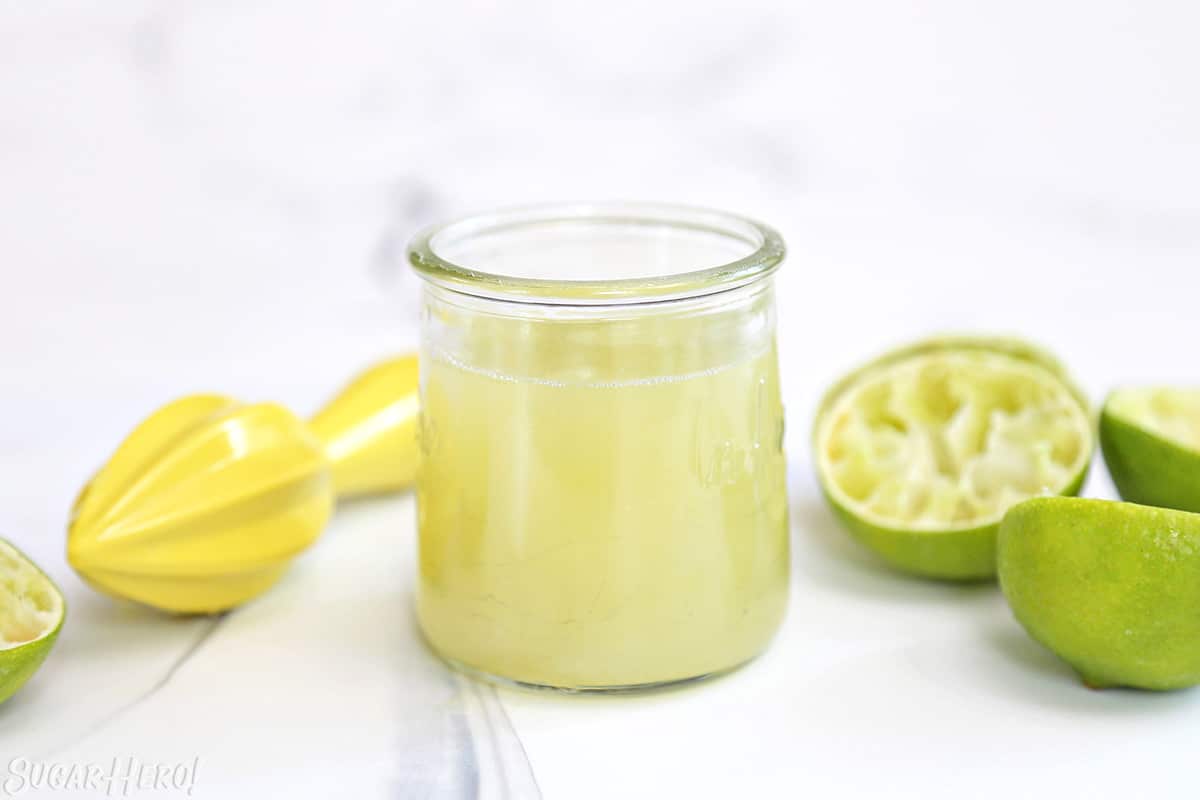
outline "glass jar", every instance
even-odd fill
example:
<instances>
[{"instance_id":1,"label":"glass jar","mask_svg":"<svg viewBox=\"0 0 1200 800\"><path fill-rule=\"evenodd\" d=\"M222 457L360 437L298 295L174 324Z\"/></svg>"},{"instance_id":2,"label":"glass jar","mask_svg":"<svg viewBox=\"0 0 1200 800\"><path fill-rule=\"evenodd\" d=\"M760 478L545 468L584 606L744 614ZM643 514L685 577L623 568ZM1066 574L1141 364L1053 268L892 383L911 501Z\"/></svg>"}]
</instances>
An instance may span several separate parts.
<instances>
[{"instance_id":1,"label":"glass jar","mask_svg":"<svg viewBox=\"0 0 1200 800\"><path fill-rule=\"evenodd\" d=\"M785 256L781 237L765 226L731 215L697 209L640 205L541 207L470 218L425 230L412 241L407 255L423 282L421 365L422 460L417 481L419 548L418 618L425 637L442 658L467 671L522 684L573 690L615 690L656 686L720 673L746 662L764 649L784 615L788 588L789 536L772 274Z\"/></svg>"}]
</instances>

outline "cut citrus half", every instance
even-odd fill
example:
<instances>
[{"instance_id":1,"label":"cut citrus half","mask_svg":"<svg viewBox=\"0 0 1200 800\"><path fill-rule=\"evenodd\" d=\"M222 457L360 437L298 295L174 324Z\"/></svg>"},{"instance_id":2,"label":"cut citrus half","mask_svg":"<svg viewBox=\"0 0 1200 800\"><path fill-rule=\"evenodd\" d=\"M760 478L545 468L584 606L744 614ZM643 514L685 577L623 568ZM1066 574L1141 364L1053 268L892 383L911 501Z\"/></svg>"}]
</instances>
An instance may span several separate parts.
<instances>
[{"instance_id":1,"label":"cut citrus half","mask_svg":"<svg viewBox=\"0 0 1200 800\"><path fill-rule=\"evenodd\" d=\"M1200 514L1107 500L1055 497L1030 499L1012 508L1003 519L998 540L999 582L1014 615L1031 636L1073 666L1093 689L1119 685L1156 690L1175 689L1200 684Z\"/></svg>"},{"instance_id":2,"label":"cut citrus half","mask_svg":"<svg viewBox=\"0 0 1200 800\"><path fill-rule=\"evenodd\" d=\"M65 601L56 586L36 565L9 543L0 538L0 704L12 696L39 668L55 642L65 615Z\"/></svg>"},{"instance_id":3,"label":"cut citrus half","mask_svg":"<svg viewBox=\"0 0 1200 800\"><path fill-rule=\"evenodd\" d=\"M963 580L988 578L995 574L995 536L1006 509L1026 498L1048 494L1074 494L1082 485L1095 446L1087 404L1057 361L1035 347L1007 338L945 337L911 345L883 356L838 382L822 402L814 430L815 461L820 484L835 512L853 534L892 565L909 573L930 577Z\"/></svg>"},{"instance_id":4,"label":"cut citrus half","mask_svg":"<svg viewBox=\"0 0 1200 800\"><path fill-rule=\"evenodd\" d=\"M1200 389L1140 388L1113 391L1105 402L1100 421L1100 439L1105 460L1117 489L1123 499L1137 503L1200 512Z\"/></svg>"}]
</instances>

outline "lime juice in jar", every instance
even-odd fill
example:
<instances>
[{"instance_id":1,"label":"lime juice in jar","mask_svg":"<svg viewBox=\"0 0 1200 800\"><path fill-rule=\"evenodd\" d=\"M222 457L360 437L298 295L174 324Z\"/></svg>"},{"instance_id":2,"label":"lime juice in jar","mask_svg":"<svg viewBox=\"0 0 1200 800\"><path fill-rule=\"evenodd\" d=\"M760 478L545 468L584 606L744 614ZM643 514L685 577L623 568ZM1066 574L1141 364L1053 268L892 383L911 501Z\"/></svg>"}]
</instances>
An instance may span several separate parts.
<instances>
[{"instance_id":1,"label":"lime juice in jar","mask_svg":"<svg viewBox=\"0 0 1200 800\"><path fill-rule=\"evenodd\" d=\"M551 207L471 219L433 229L415 239L409 255L425 282L422 351L422 463L418 478L419 559L418 614L424 635L439 654L461 668L518 683L576 690L608 690L655 686L723 672L751 659L766 646L785 613L788 581L788 520L771 274L782 259L782 244L771 230L729 215L659 206Z\"/></svg>"}]
</instances>

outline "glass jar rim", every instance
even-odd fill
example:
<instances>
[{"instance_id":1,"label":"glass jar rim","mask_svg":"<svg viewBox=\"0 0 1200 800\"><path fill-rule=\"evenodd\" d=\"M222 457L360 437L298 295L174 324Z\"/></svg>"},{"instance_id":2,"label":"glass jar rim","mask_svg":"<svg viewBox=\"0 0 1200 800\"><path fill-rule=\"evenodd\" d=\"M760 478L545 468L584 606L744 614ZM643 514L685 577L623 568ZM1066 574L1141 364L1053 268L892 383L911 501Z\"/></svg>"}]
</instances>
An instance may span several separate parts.
<instances>
[{"instance_id":1,"label":"glass jar rim","mask_svg":"<svg viewBox=\"0 0 1200 800\"><path fill-rule=\"evenodd\" d=\"M424 228L411 239L407 248L408 261L422 279L443 289L487 299L554 305L623 305L693 298L734 289L769 276L781 265L786 251L782 237L770 227L738 215L700 207L653 203L581 203L577 204L547 204L500 210L461 218ZM563 279L507 275L478 269L446 258L438 253L440 245L517 229L556 225L562 223L585 223L597 225L660 227L665 230L714 235L739 243L749 251L737 259L704 268L644 276L607 279Z\"/></svg>"}]
</instances>

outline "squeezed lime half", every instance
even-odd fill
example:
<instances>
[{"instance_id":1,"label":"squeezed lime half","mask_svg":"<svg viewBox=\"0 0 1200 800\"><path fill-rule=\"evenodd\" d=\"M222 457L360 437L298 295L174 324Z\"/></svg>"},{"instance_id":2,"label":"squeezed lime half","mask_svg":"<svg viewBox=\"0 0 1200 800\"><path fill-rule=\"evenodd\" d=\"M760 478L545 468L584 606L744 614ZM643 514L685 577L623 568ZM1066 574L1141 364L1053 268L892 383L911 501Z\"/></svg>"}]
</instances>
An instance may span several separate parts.
<instances>
[{"instance_id":1,"label":"squeezed lime half","mask_svg":"<svg viewBox=\"0 0 1200 800\"><path fill-rule=\"evenodd\" d=\"M1200 512L1200 389L1150 387L1115 390L1106 400L1101 416L1100 437L1104 458L1114 482L1122 498L1135 503Z\"/></svg>"},{"instance_id":2,"label":"squeezed lime half","mask_svg":"<svg viewBox=\"0 0 1200 800\"><path fill-rule=\"evenodd\" d=\"M977 337L942 337L902 348L877 359L838 382L823 401L813 434L818 478L833 509L848 530L897 569L921 576L958 580L985 579L996 574L995 539L999 522L1009 507L1032 496L1076 493L1084 481L1094 448L1094 436L1087 404L1057 361L1038 348L1013 339Z\"/></svg>"},{"instance_id":3,"label":"squeezed lime half","mask_svg":"<svg viewBox=\"0 0 1200 800\"><path fill-rule=\"evenodd\" d=\"M1000 584L1014 615L1030 635L1074 667L1087 685L1096 688L1120 685L1153 690L1177 689L1200 683L1200 514L1099 499L1048 497L1028 500L1012 508L1001 523L998 545Z\"/></svg>"},{"instance_id":4,"label":"squeezed lime half","mask_svg":"<svg viewBox=\"0 0 1200 800\"><path fill-rule=\"evenodd\" d=\"M65 616L65 602L57 587L31 560L5 540L0 539L0 704L10 698L39 668L53 646Z\"/></svg>"}]
</instances>

